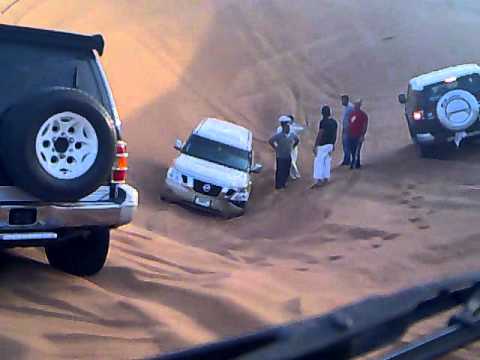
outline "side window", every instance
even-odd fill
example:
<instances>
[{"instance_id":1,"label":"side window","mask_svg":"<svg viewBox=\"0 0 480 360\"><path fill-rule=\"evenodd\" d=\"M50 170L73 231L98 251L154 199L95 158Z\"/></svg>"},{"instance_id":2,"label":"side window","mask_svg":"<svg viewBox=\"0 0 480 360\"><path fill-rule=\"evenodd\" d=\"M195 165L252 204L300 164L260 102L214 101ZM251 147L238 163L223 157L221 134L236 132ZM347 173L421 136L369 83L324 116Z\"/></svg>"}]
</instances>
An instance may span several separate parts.
<instances>
[{"instance_id":1,"label":"side window","mask_svg":"<svg viewBox=\"0 0 480 360\"><path fill-rule=\"evenodd\" d=\"M99 88L101 84L97 82L94 76L94 72L91 63L87 60L82 59L75 62L72 67L77 73L77 88L84 91L89 94L93 97L97 99L100 103L104 104L103 98Z\"/></svg>"},{"instance_id":2,"label":"side window","mask_svg":"<svg viewBox=\"0 0 480 360\"><path fill-rule=\"evenodd\" d=\"M407 114L410 114L415 110L413 109L414 105L414 93L412 90L411 85L409 85L408 88L406 98L407 96L406 108L405 110Z\"/></svg>"},{"instance_id":3,"label":"side window","mask_svg":"<svg viewBox=\"0 0 480 360\"><path fill-rule=\"evenodd\" d=\"M472 75L465 77L460 80L461 82L462 87L473 94L478 98L480 95L480 75L478 74L472 74Z\"/></svg>"}]
</instances>

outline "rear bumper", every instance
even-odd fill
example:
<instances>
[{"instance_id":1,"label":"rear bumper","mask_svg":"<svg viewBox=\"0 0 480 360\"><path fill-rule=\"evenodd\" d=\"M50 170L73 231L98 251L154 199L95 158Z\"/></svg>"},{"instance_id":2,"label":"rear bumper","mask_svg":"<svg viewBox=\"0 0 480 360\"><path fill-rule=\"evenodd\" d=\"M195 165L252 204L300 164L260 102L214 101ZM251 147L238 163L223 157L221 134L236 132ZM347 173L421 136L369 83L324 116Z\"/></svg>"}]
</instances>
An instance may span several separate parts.
<instances>
[{"instance_id":1,"label":"rear bumper","mask_svg":"<svg viewBox=\"0 0 480 360\"><path fill-rule=\"evenodd\" d=\"M447 129L443 126L437 118L426 119L421 121L417 121L411 120L407 115L406 120L410 127L411 131L415 136L415 142L419 144L425 144L444 143L453 141L455 137L455 132ZM471 126L465 130L468 138L480 136L480 119Z\"/></svg>"},{"instance_id":2,"label":"rear bumper","mask_svg":"<svg viewBox=\"0 0 480 360\"><path fill-rule=\"evenodd\" d=\"M425 132L427 133L418 133L414 136L416 136L416 142L420 144L430 144L439 143L452 142L455 138L455 136L436 136L429 132ZM466 138L469 138L476 137L480 136L480 131L472 131L466 133Z\"/></svg>"},{"instance_id":3,"label":"rear bumper","mask_svg":"<svg viewBox=\"0 0 480 360\"><path fill-rule=\"evenodd\" d=\"M165 181L166 187L166 192L162 195L168 200L185 204L189 206L203 211L217 213L227 216L240 216L245 212L244 208L237 206L231 202L222 193L216 197L199 194L189 187L174 182L167 178ZM199 196L210 201L211 205L210 207L203 207L194 203L197 196Z\"/></svg>"},{"instance_id":4,"label":"rear bumper","mask_svg":"<svg viewBox=\"0 0 480 360\"><path fill-rule=\"evenodd\" d=\"M110 197L110 186L102 186L95 192L75 203L48 203L42 202L17 188L8 186L0 186L0 232L26 232L52 230L67 228L91 227L100 226L114 228L129 223L133 218L134 213L138 205L138 191L131 186L122 184L118 185L115 197ZM34 222L26 225L15 225L15 221L12 221L11 210L30 209L36 214Z\"/></svg>"}]
</instances>

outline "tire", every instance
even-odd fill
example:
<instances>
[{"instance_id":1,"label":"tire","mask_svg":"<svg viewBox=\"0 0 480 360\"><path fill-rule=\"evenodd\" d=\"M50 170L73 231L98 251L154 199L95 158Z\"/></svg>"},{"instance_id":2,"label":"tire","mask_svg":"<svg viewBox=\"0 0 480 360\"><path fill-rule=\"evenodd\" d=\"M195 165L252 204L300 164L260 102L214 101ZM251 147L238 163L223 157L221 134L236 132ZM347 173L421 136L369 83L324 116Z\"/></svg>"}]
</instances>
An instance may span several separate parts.
<instances>
[{"instance_id":1,"label":"tire","mask_svg":"<svg viewBox=\"0 0 480 360\"><path fill-rule=\"evenodd\" d=\"M407 120L407 124L409 132L409 133L412 143L416 144L417 142L416 134L408 122Z\"/></svg>"},{"instance_id":2,"label":"tire","mask_svg":"<svg viewBox=\"0 0 480 360\"><path fill-rule=\"evenodd\" d=\"M245 213L245 210L244 210L240 213L235 214L227 213L222 213L221 216L224 220L230 220L242 217Z\"/></svg>"},{"instance_id":3,"label":"tire","mask_svg":"<svg viewBox=\"0 0 480 360\"><path fill-rule=\"evenodd\" d=\"M67 273L79 276L90 276L95 274L103 268L107 258L109 246L110 233L108 228L97 228L92 230L85 236L80 235L72 238L62 243L51 245L45 248L46 256L51 266L57 269Z\"/></svg>"},{"instance_id":4,"label":"tire","mask_svg":"<svg viewBox=\"0 0 480 360\"><path fill-rule=\"evenodd\" d=\"M48 88L21 101L3 115L1 125L1 138L2 162L7 173L14 184L44 201L70 202L75 201L93 192L110 177L115 154L115 130L113 122L105 109L94 98L79 90L67 88Z\"/></svg>"},{"instance_id":5,"label":"tire","mask_svg":"<svg viewBox=\"0 0 480 360\"><path fill-rule=\"evenodd\" d=\"M236 206L241 209L241 211L235 214L229 213L224 213L223 212L222 217L227 220L235 218L238 218L242 216L246 213L248 202L248 201L244 202L239 202L235 203Z\"/></svg>"},{"instance_id":6,"label":"tire","mask_svg":"<svg viewBox=\"0 0 480 360\"><path fill-rule=\"evenodd\" d=\"M417 148L420 156L421 158L432 159L440 159L444 157L445 153L445 147L440 144L417 144Z\"/></svg>"},{"instance_id":7,"label":"tire","mask_svg":"<svg viewBox=\"0 0 480 360\"><path fill-rule=\"evenodd\" d=\"M236 206L244 210L246 210L248 203L248 201L238 201L234 203L235 205Z\"/></svg>"}]
</instances>

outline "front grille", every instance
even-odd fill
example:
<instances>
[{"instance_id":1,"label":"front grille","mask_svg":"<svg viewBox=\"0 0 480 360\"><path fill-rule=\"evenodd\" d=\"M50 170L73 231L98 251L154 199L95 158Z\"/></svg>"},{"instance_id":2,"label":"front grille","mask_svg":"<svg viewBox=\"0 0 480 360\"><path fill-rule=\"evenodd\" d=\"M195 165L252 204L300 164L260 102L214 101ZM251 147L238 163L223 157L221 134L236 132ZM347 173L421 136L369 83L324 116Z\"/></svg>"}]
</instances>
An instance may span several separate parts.
<instances>
[{"instance_id":1,"label":"front grille","mask_svg":"<svg viewBox=\"0 0 480 360\"><path fill-rule=\"evenodd\" d=\"M219 195L222 190L223 189L219 186L208 183L198 180L194 179L194 190L199 193L215 197ZM210 187L210 189L204 189L207 188ZM210 191L205 191L208 190Z\"/></svg>"}]
</instances>

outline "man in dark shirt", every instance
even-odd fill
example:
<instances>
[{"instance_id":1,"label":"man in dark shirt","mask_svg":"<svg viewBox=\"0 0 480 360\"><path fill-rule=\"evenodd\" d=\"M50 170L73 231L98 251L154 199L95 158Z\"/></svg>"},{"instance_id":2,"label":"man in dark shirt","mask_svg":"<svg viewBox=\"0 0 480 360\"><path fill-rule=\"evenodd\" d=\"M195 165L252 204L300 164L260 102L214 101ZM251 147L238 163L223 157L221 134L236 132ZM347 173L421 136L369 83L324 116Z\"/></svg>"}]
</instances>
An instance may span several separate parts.
<instances>
[{"instance_id":1,"label":"man in dark shirt","mask_svg":"<svg viewBox=\"0 0 480 360\"><path fill-rule=\"evenodd\" d=\"M322 113L322 119L320 123L319 129L314 148L315 159L314 160L314 171L313 175L315 182L314 187L319 186L325 183L330 179L331 171L331 157L337 138L337 130L338 126L336 120L331 117L331 110L329 106L323 106L321 111Z\"/></svg>"},{"instance_id":2,"label":"man in dark shirt","mask_svg":"<svg viewBox=\"0 0 480 360\"><path fill-rule=\"evenodd\" d=\"M281 132L274 135L270 138L269 143L276 152L276 163L275 186L276 189L281 189L285 188L290 172L292 160L291 155L292 151L299 143L299 138L294 133L290 131L290 125L289 127L290 118L286 116L282 116L279 120L282 130Z\"/></svg>"}]
</instances>

